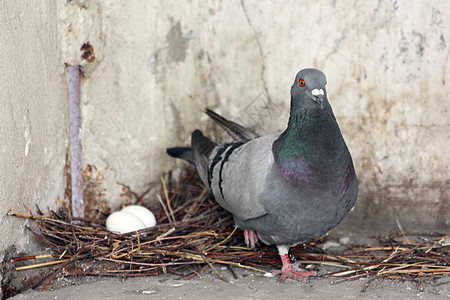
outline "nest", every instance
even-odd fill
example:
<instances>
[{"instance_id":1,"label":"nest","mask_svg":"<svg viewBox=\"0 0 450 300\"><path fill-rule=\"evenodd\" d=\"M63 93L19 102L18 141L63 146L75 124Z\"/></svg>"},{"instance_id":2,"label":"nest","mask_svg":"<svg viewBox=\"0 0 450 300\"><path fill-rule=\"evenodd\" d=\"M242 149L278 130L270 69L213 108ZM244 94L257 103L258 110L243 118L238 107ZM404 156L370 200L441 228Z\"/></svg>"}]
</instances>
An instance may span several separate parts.
<instances>
[{"instance_id":1,"label":"nest","mask_svg":"<svg viewBox=\"0 0 450 300\"><path fill-rule=\"evenodd\" d=\"M34 256L18 257L11 260L22 266L15 267L17 271L42 267L51 267L39 284L43 284L43 289L50 287L59 276L82 276L87 275L127 277L157 275L168 273L176 274L187 280L195 275L201 277L200 272L210 267L221 280L228 281L227 276L221 273L228 270L236 278L233 268L242 268L264 273L280 268L281 261L275 247L261 245L257 250L246 248L241 230L235 228L232 216L224 210L210 197L208 191L191 175L187 175L178 185L166 184L162 178L162 194L159 198L160 207L156 214L158 226L120 235L109 232L104 227L106 216L99 220L74 219L62 208L57 211L51 211L46 216L38 207L35 215L29 209L29 215L10 211L9 215L33 220L35 225L26 227L52 249L53 254ZM439 277L450 273L449 255L450 249L450 237L440 234L414 235L405 233L401 230L397 233L377 237L379 246L346 244L343 250L333 253L325 251L320 245L328 240L328 236L291 248L291 252L298 258L299 262L313 268L320 266L328 266L332 269L318 277L336 277L357 278L363 276L371 276L414 279L418 277ZM47 262L24 265L27 261L46 258ZM218 268L219 264L227 268Z\"/></svg>"}]
</instances>

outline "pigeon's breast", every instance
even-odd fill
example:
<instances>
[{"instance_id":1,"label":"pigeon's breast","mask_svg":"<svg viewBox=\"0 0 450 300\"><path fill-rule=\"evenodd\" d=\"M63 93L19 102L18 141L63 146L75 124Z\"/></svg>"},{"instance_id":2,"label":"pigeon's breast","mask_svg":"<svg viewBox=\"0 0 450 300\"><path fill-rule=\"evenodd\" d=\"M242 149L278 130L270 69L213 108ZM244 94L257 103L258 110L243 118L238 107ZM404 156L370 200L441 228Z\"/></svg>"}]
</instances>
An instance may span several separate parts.
<instances>
[{"instance_id":1,"label":"pigeon's breast","mask_svg":"<svg viewBox=\"0 0 450 300\"><path fill-rule=\"evenodd\" d=\"M316 238L326 233L339 223L353 206L357 197L357 182L356 177L353 172L346 185L346 189L342 190L338 182L322 189L293 185L281 176L276 176L281 173L275 165L270 172L274 173L266 183L266 188L265 192L259 195L259 201L265 208L267 213L263 218L255 219L240 226L248 226L257 231L263 241L269 244L282 244L293 245Z\"/></svg>"}]
</instances>

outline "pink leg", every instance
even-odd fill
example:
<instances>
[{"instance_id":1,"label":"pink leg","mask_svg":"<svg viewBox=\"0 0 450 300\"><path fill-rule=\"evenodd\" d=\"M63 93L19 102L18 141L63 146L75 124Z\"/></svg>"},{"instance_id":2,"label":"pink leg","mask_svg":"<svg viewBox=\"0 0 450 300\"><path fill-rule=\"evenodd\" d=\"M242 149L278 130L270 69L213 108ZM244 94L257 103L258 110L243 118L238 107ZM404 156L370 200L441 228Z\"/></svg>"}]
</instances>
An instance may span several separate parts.
<instances>
[{"instance_id":1,"label":"pink leg","mask_svg":"<svg viewBox=\"0 0 450 300\"><path fill-rule=\"evenodd\" d=\"M248 247L255 248L256 242L258 241L258 237L256 232L254 230L250 229L244 229L244 236L245 242L247 246Z\"/></svg>"},{"instance_id":2,"label":"pink leg","mask_svg":"<svg viewBox=\"0 0 450 300\"><path fill-rule=\"evenodd\" d=\"M309 276L315 276L317 272L313 271L307 271L301 272L294 270L290 261L288 253L289 248L286 246L280 245L276 246L278 247L279 252L282 262L282 269L280 270L274 270L273 273L276 274L281 274L281 281L283 281L287 278L291 278L300 281L305 281L307 280Z\"/></svg>"}]
</instances>

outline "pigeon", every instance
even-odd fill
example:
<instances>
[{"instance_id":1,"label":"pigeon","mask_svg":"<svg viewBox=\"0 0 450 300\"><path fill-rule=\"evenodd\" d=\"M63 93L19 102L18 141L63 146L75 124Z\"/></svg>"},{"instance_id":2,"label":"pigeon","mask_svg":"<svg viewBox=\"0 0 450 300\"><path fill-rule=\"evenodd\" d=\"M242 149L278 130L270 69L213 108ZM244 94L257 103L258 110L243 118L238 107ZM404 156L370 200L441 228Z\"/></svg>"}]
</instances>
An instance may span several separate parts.
<instances>
[{"instance_id":1,"label":"pigeon","mask_svg":"<svg viewBox=\"0 0 450 300\"><path fill-rule=\"evenodd\" d=\"M280 134L264 135L260 136L247 128L228 120L208 109L206 113L236 140L230 143L217 144L197 130L192 133L191 147L180 147L168 148L166 152L172 157L181 158L195 165L201 180L209 189L218 203L233 215L236 226L243 229L246 245L253 247L259 241L268 245L277 245L283 268L272 272L281 275L280 280L288 278L305 281L317 272L295 270L290 259L289 248L321 236L339 224L355 203L358 195L358 183L351 156L327 98L325 74L318 70L309 68L298 71L291 89L290 115L286 130Z\"/></svg>"}]
</instances>

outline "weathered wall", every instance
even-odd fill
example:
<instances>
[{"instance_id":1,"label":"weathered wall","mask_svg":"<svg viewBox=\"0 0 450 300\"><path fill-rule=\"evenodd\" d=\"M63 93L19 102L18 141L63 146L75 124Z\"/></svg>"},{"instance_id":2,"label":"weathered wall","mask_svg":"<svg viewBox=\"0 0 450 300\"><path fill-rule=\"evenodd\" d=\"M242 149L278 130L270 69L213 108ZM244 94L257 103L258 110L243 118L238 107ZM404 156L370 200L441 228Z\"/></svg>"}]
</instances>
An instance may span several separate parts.
<instances>
[{"instance_id":1,"label":"weathered wall","mask_svg":"<svg viewBox=\"0 0 450 300\"><path fill-rule=\"evenodd\" d=\"M67 95L64 71L64 65L60 64L58 41L58 32L55 20L57 16L55 1L19 1L9 0L0 2L0 148L0 262L4 260L5 249L12 245L19 251L33 252L36 240L24 226L24 220L6 216L9 210L25 212L24 204L34 210L37 203L44 212L49 207L54 208L63 200L65 184L64 170L68 143L67 134L68 119L67 106ZM5 271L3 267L0 273L0 282ZM0 288L0 298L2 293Z\"/></svg>"},{"instance_id":2,"label":"weathered wall","mask_svg":"<svg viewBox=\"0 0 450 300\"><path fill-rule=\"evenodd\" d=\"M290 85L297 70L307 67L317 67L328 75L328 95L353 156L360 181L360 198L352 217L361 224L390 223L397 218L406 229L423 229L448 230L450 223L450 171L449 55L450 1L321 1L317 3L302 1L143 1L135 0L17 1L0 1L0 165L0 261L9 245L31 253L31 235L24 230L24 221L5 216L9 210L21 211L24 204L32 208L37 204L43 207L61 205L64 198L66 160L68 145L68 112L65 64L82 64L84 73L82 84L82 105L84 161L89 209L118 207L126 201L132 201L130 190L139 194L150 186L157 188L160 175L185 164L165 156L165 147L189 143L190 132L197 127L220 139L224 137L201 111L207 106L264 134L283 130L288 117ZM155 201L149 195L144 201Z\"/></svg>"},{"instance_id":3,"label":"weathered wall","mask_svg":"<svg viewBox=\"0 0 450 300\"><path fill-rule=\"evenodd\" d=\"M102 186L107 201L116 207L126 200L122 195L125 186L139 193L150 183L155 183L163 172L182 164L166 157L164 149L169 146L188 143L190 132L195 128L201 128L212 134L211 127L201 109L207 106L260 132L276 132L285 126L288 115L290 86L296 72L303 67L316 67L327 73L329 97L354 158L360 180L361 194L355 215L393 220L396 216L403 224L449 224L449 151L442 151L449 148L449 54L450 3L446 1L419 2L413 1L384 1L374 2L322 1L315 3L292 1L190 1L115 1L96 1L84 10L96 10L99 41L91 43L101 59L89 73L83 87L83 104L85 165L92 164L103 177Z\"/></svg>"},{"instance_id":4,"label":"weathered wall","mask_svg":"<svg viewBox=\"0 0 450 300\"><path fill-rule=\"evenodd\" d=\"M160 175L183 164L167 157L164 150L169 146L187 144L192 129L199 128L223 138L202 112L203 107L209 107L262 133L283 130L288 117L290 85L296 72L303 67L317 67L328 75L328 95L355 161L360 180L361 194L354 216L381 221L399 219L402 224L421 226L449 225L449 147L449 55L450 1L361 2L325 1L316 4L296 1L190 1L47 1L29 3L1 1L0 116L0 202L0 223L7 234L3 235L0 250L14 243L20 248L28 244L28 235L23 235L23 221L5 217L7 210L20 210L23 204L55 205L58 198L62 199L65 185L64 170L67 147L68 112L64 63L83 64L82 101L84 163L88 177L87 185L90 195L100 196L99 204L107 204L115 208L130 200L128 189L140 194L150 183L157 187ZM90 55L80 58L83 44L92 46Z\"/></svg>"}]
</instances>

